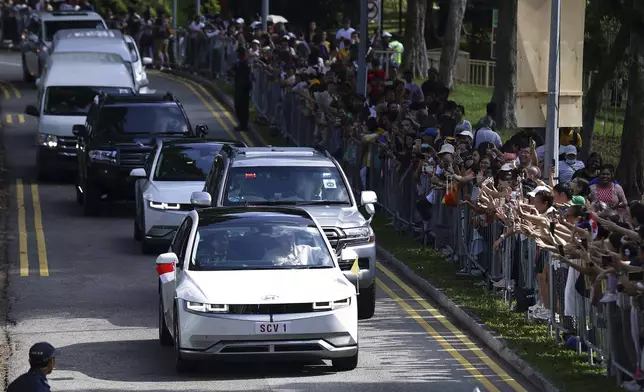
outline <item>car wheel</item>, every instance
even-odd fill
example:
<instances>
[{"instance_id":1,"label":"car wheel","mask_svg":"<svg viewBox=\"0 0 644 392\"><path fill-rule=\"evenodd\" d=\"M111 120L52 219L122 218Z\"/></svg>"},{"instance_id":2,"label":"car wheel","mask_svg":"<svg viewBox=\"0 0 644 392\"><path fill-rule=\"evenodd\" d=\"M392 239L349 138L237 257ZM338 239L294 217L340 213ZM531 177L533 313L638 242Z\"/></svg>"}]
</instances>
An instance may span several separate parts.
<instances>
[{"instance_id":1,"label":"car wheel","mask_svg":"<svg viewBox=\"0 0 644 392\"><path fill-rule=\"evenodd\" d=\"M83 194L83 209L84 215L88 216L92 216L97 214L100 210L100 194L97 188L86 181Z\"/></svg>"},{"instance_id":2,"label":"car wheel","mask_svg":"<svg viewBox=\"0 0 644 392\"><path fill-rule=\"evenodd\" d=\"M158 323L159 340L161 345L168 347L173 345L173 339L168 328L165 320L164 313L163 303L161 289L159 292L159 325Z\"/></svg>"},{"instance_id":3,"label":"car wheel","mask_svg":"<svg viewBox=\"0 0 644 392\"><path fill-rule=\"evenodd\" d=\"M358 350L352 357L338 358L332 360L332 364L333 368L337 371L349 371L353 370L357 367L358 363L359 354Z\"/></svg>"},{"instance_id":4,"label":"car wheel","mask_svg":"<svg viewBox=\"0 0 644 392\"><path fill-rule=\"evenodd\" d=\"M180 336L178 322L178 316L175 310L174 317L174 321L173 325L174 335L175 359L175 366L176 372L181 374L185 373L189 373L195 371L197 367L195 362L187 359L183 358L180 351Z\"/></svg>"},{"instance_id":5,"label":"car wheel","mask_svg":"<svg viewBox=\"0 0 644 392\"><path fill-rule=\"evenodd\" d=\"M32 83L34 80L34 78L29 71L27 66L26 64L26 60L24 54L22 54L22 64L23 76L23 80L27 83Z\"/></svg>"},{"instance_id":6,"label":"car wheel","mask_svg":"<svg viewBox=\"0 0 644 392\"><path fill-rule=\"evenodd\" d=\"M375 281L371 286L365 289L360 290L360 294L358 297L358 319L369 319L373 317L375 312L376 298L376 287Z\"/></svg>"}]
</instances>

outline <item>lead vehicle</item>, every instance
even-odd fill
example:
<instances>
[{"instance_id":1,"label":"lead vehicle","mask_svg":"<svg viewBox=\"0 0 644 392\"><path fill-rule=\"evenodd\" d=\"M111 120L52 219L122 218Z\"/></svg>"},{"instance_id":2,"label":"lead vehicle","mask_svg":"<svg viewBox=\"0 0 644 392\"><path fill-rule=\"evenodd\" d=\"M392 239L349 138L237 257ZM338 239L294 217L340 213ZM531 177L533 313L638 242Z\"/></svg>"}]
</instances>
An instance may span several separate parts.
<instances>
[{"instance_id":1,"label":"lead vehicle","mask_svg":"<svg viewBox=\"0 0 644 392\"><path fill-rule=\"evenodd\" d=\"M179 228L168 252L157 257L157 271L159 275L159 338L162 345L174 347L177 372L195 370L197 360L215 357L221 359L243 358L330 359L335 370L353 370L358 362L358 319L355 287L349 282L340 269L328 241L314 219L305 210L282 207L196 209L190 212ZM345 250L343 258L356 259L355 251Z\"/></svg>"}]
</instances>

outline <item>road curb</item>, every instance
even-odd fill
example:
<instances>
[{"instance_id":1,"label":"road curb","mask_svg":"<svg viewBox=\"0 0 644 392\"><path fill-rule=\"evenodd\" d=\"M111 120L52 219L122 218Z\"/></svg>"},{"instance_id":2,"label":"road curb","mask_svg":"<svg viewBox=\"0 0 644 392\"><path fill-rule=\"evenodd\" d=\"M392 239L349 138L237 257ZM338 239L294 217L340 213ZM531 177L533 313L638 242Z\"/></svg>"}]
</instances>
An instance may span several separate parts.
<instances>
[{"instance_id":1,"label":"road curb","mask_svg":"<svg viewBox=\"0 0 644 392\"><path fill-rule=\"evenodd\" d=\"M441 306L447 313L461 324L461 326L469 330L475 337L481 341L512 367L532 384L540 390L548 392L560 392L560 389L557 388L538 371L512 351L503 340L495 336L485 325L481 324L447 297L442 291L420 276L390 253L380 246L377 246L377 250L380 257L392 266L406 278L410 280L413 284Z\"/></svg>"},{"instance_id":2,"label":"road curb","mask_svg":"<svg viewBox=\"0 0 644 392\"><path fill-rule=\"evenodd\" d=\"M213 82L207 78L200 75L184 71L173 70L164 70L161 72L170 74L180 78L187 79L204 86L213 96L217 100L223 105L225 109L232 113L235 113L233 100L225 93ZM268 145L254 125L249 124L249 127L254 139L264 146Z\"/></svg>"}]
</instances>

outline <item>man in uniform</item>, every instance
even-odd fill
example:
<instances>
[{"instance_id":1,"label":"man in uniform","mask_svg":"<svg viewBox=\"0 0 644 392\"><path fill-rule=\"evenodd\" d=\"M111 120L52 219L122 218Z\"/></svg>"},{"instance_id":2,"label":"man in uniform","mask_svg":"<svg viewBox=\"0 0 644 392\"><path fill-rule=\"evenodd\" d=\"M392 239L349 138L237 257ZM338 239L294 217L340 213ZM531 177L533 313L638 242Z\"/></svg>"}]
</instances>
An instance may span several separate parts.
<instances>
[{"instance_id":1,"label":"man in uniform","mask_svg":"<svg viewBox=\"0 0 644 392\"><path fill-rule=\"evenodd\" d=\"M236 116L239 122L239 126L235 129L241 131L248 131L249 112L250 100L249 96L251 89L251 71L247 57L247 53L245 48L241 46L237 50L238 58L237 62L234 66L232 71L234 75L234 104Z\"/></svg>"},{"instance_id":2,"label":"man in uniform","mask_svg":"<svg viewBox=\"0 0 644 392\"><path fill-rule=\"evenodd\" d=\"M11 383L8 387L7 392L48 392L51 390L46 376L52 372L55 365L55 356L56 350L51 344L44 342L33 344L29 351L29 357L30 369Z\"/></svg>"}]
</instances>

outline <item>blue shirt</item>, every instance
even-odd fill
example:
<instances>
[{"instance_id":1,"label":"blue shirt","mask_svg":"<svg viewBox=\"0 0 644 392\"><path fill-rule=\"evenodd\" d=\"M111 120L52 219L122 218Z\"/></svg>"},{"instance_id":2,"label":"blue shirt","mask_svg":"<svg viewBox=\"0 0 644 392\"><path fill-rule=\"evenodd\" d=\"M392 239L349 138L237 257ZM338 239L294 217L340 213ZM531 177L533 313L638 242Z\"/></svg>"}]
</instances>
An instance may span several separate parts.
<instances>
[{"instance_id":1,"label":"blue shirt","mask_svg":"<svg viewBox=\"0 0 644 392\"><path fill-rule=\"evenodd\" d=\"M41 370L35 369L31 369L20 376L8 386L7 392L50 392L51 390L46 377Z\"/></svg>"}]
</instances>

